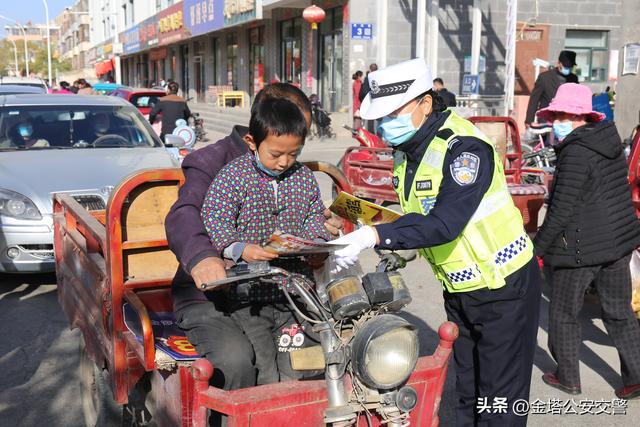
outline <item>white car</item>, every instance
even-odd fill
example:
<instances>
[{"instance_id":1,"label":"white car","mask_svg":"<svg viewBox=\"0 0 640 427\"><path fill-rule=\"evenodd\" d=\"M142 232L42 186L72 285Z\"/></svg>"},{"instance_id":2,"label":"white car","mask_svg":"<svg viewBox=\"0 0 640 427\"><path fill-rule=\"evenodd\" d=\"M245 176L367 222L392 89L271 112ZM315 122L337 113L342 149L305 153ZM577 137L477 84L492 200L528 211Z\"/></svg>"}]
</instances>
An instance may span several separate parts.
<instances>
[{"instance_id":1,"label":"white car","mask_svg":"<svg viewBox=\"0 0 640 427\"><path fill-rule=\"evenodd\" d=\"M8 77L0 77L0 85L16 85L36 87L44 89L44 93L48 93L48 86L45 81L40 78L36 77Z\"/></svg>"},{"instance_id":2,"label":"white car","mask_svg":"<svg viewBox=\"0 0 640 427\"><path fill-rule=\"evenodd\" d=\"M166 149L148 123L136 108L126 101L115 97L52 95L0 95L0 272L41 272L54 271L52 216L52 194L58 192L67 192L90 211L104 209L111 190L126 176L141 169L179 167L179 161Z\"/></svg>"}]
</instances>

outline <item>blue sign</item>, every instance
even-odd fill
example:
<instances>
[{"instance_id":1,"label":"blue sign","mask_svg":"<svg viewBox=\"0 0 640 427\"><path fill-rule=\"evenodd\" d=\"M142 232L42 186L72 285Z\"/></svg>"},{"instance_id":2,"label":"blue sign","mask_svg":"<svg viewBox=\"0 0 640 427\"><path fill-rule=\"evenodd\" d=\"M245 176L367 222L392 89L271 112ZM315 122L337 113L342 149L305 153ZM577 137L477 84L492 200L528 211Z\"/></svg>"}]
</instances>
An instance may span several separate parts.
<instances>
[{"instance_id":1,"label":"blue sign","mask_svg":"<svg viewBox=\"0 0 640 427\"><path fill-rule=\"evenodd\" d=\"M369 40L373 39L373 24L361 23L351 23L351 38L355 40L355 39L364 40Z\"/></svg>"},{"instance_id":2,"label":"blue sign","mask_svg":"<svg viewBox=\"0 0 640 427\"><path fill-rule=\"evenodd\" d=\"M479 79L479 75L475 75L465 74L463 77L463 81L461 93L464 95L479 94L479 88L480 84Z\"/></svg>"},{"instance_id":3,"label":"blue sign","mask_svg":"<svg viewBox=\"0 0 640 427\"><path fill-rule=\"evenodd\" d=\"M128 30L124 34L124 43L123 50L125 54L129 54L137 52L140 50L139 29L138 24Z\"/></svg>"},{"instance_id":4,"label":"blue sign","mask_svg":"<svg viewBox=\"0 0 640 427\"><path fill-rule=\"evenodd\" d=\"M208 33L222 28L224 24L224 18L223 14L224 8L224 0L184 0L183 6L184 24L188 32L193 36Z\"/></svg>"}]
</instances>

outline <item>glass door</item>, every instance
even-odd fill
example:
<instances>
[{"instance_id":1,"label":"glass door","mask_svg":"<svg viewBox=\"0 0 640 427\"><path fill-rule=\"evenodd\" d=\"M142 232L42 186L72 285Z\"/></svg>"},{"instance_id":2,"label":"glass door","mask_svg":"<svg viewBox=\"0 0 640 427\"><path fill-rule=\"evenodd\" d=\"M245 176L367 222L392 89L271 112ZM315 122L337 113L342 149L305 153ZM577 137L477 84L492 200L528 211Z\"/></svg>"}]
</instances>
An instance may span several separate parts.
<instances>
[{"instance_id":1,"label":"glass door","mask_svg":"<svg viewBox=\"0 0 640 427\"><path fill-rule=\"evenodd\" d=\"M322 48L321 83L322 93L321 100L325 108L327 108L331 111L336 111L342 104L342 77L343 53L342 32L327 34L322 36Z\"/></svg>"}]
</instances>

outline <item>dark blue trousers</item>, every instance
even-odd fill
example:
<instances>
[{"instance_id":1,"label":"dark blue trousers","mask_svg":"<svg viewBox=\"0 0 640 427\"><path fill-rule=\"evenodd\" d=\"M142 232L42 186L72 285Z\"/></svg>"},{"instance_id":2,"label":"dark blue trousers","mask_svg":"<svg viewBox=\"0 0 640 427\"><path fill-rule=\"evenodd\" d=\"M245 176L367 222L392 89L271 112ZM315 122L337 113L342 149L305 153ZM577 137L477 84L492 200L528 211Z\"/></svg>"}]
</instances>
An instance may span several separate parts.
<instances>
[{"instance_id":1,"label":"dark blue trousers","mask_svg":"<svg viewBox=\"0 0 640 427\"><path fill-rule=\"evenodd\" d=\"M454 360L456 375L456 389L458 397L456 408L456 426L526 426L527 417L514 414L513 406L520 398L528 402L538 326L542 278L534 257L530 262L508 277L504 287L494 290L484 289L463 293L444 293L445 307L449 320L457 324L461 334L454 344Z\"/></svg>"}]
</instances>

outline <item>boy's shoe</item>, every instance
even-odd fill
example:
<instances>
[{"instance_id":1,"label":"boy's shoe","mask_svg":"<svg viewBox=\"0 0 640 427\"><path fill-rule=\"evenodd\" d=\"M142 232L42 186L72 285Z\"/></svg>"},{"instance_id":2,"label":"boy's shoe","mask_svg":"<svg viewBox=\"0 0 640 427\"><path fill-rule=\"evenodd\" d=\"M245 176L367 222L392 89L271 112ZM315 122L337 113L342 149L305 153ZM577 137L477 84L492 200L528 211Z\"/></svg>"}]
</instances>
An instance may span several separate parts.
<instances>
[{"instance_id":1,"label":"boy's shoe","mask_svg":"<svg viewBox=\"0 0 640 427\"><path fill-rule=\"evenodd\" d=\"M581 394L581 386L570 386L562 384L559 380L554 373L545 373L542 377L543 382L550 386L558 389L564 392L569 394L576 395Z\"/></svg>"},{"instance_id":2,"label":"boy's shoe","mask_svg":"<svg viewBox=\"0 0 640 427\"><path fill-rule=\"evenodd\" d=\"M636 384L634 385L628 386L615 390L615 393L618 398L628 400L634 399L640 397L640 384Z\"/></svg>"}]
</instances>

